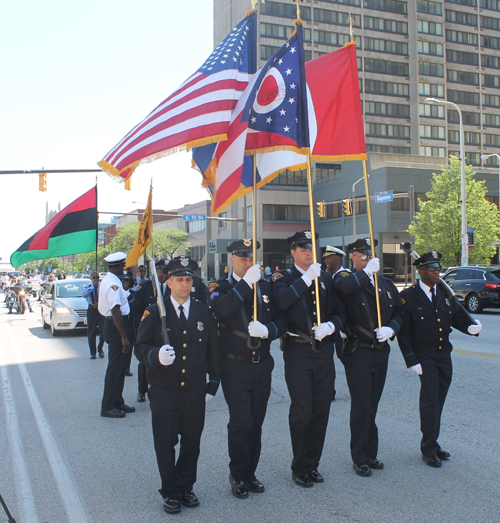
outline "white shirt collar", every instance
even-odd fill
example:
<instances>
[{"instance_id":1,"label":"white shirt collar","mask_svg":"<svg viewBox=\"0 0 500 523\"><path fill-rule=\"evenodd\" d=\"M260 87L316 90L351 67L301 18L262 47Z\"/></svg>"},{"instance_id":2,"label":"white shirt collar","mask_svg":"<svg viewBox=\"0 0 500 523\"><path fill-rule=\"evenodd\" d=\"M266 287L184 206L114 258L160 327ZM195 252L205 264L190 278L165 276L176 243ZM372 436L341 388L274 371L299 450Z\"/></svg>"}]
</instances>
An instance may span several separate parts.
<instances>
[{"instance_id":1,"label":"white shirt collar","mask_svg":"<svg viewBox=\"0 0 500 523\"><path fill-rule=\"evenodd\" d=\"M430 287L421 281L423 280L419 280L419 283L420 287L427 296L432 303L432 300L431 287ZM437 286L433 286L435 295L437 296Z\"/></svg>"},{"instance_id":2,"label":"white shirt collar","mask_svg":"<svg viewBox=\"0 0 500 523\"><path fill-rule=\"evenodd\" d=\"M184 314L186 318L187 320L189 316L190 303L191 301L189 298L182 306L184 310ZM180 304L173 298L172 293L170 296L171 302L178 316L179 317L180 317L180 313L179 308Z\"/></svg>"},{"instance_id":3,"label":"white shirt collar","mask_svg":"<svg viewBox=\"0 0 500 523\"><path fill-rule=\"evenodd\" d=\"M296 269L298 270L300 274L304 275L307 271L304 270L295 263L295 265L294 263Z\"/></svg>"},{"instance_id":4,"label":"white shirt collar","mask_svg":"<svg viewBox=\"0 0 500 523\"><path fill-rule=\"evenodd\" d=\"M241 276L240 278L234 271L232 274L232 278L237 282L239 282L241 280Z\"/></svg>"}]
</instances>

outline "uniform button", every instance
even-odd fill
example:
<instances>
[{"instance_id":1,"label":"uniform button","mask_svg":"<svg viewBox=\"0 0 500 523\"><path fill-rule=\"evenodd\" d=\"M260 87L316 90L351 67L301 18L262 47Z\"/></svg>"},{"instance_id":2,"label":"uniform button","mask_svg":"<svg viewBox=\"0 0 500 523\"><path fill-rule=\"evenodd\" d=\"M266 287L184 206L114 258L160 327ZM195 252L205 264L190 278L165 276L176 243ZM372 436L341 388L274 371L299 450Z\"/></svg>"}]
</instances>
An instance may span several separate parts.
<instances>
[{"instance_id":1,"label":"uniform button","mask_svg":"<svg viewBox=\"0 0 500 523\"><path fill-rule=\"evenodd\" d=\"M251 353L254 355L257 353L254 351Z\"/></svg>"},{"instance_id":2,"label":"uniform button","mask_svg":"<svg viewBox=\"0 0 500 523\"><path fill-rule=\"evenodd\" d=\"M184 386L186 384L183 382L181 382L181 386Z\"/></svg>"},{"instance_id":3,"label":"uniform button","mask_svg":"<svg viewBox=\"0 0 500 523\"><path fill-rule=\"evenodd\" d=\"M184 370L183 368L181 372L184 374L186 372L185 368Z\"/></svg>"},{"instance_id":4,"label":"uniform button","mask_svg":"<svg viewBox=\"0 0 500 523\"><path fill-rule=\"evenodd\" d=\"M183 331L183 334L187 334L187 331Z\"/></svg>"},{"instance_id":5,"label":"uniform button","mask_svg":"<svg viewBox=\"0 0 500 523\"><path fill-rule=\"evenodd\" d=\"M316 304L316 301L313 301L313 304Z\"/></svg>"},{"instance_id":6,"label":"uniform button","mask_svg":"<svg viewBox=\"0 0 500 523\"><path fill-rule=\"evenodd\" d=\"M203 341L201 340L203 339L199 339L199 342Z\"/></svg>"},{"instance_id":7,"label":"uniform button","mask_svg":"<svg viewBox=\"0 0 500 523\"><path fill-rule=\"evenodd\" d=\"M316 315L316 312L313 312L314 315Z\"/></svg>"},{"instance_id":8,"label":"uniform button","mask_svg":"<svg viewBox=\"0 0 500 523\"><path fill-rule=\"evenodd\" d=\"M441 341L444 339L440 338L440 342Z\"/></svg>"},{"instance_id":9,"label":"uniform button","mask_svg":"<svg viewBox=\"0 0 500 523\"><path fill-rule=\"evenodd\" d=\"M440 333L443 329L441 328L439 329Z\"/></svg>"},{"instance_id":10,"label":"uniform button","mask_svg":"<svg viewBox=\"0 0 500 523\"><path fill-rule=\"evenodd\" d=\"M186 342L185 344L184 342L183 347L186 348L187 346Z\"/></svg>"},{"instance_id":11,"label":"uniform button","mask_svg":"<svg viewBox=\"0 0 500 523\"><path fill-rule=\"evenodd\" d=\"M438 320L436 321L440 322L442 320L438 318Z\"/></svg>"},{"instance_id":12,"label":"uniform button","mask_svg":"<svg viewBox=\"0 0 500 523\"><path fill-rule=\"evenodd\" d=\"M182 359L185 360L188 358L185 356L183 356Z\"/></svg>"},{"instance_id":13,"label":"uniform button","mask_svg":"<svg viewBox=\"0 0 500 523\"><path fill-rule=\"evenodd\" d=\"M439 349L442 349L441 345L440 347L439 345Z\"/></svg>"},{"instance_id":14,"label":"uniform button","mask_svg":"<svg viewBox=\"0 0 500 523\"><path fill-rule=\"evenodd\" d=\"M362 306L365 306L364 302L363 304L362 302Z\"/></svg>"},{"instance_id":15,"label":"uniform button","mask_svg":"<svg viewBox=\"0 0 500 523\"><path fill-rule=\"evenodd\" d=\"M424 317L421 317L422 320L424 320Z\"/></svg>"},{"instance_id":16,"label":"uniform button","mask_svg":"<svg viewBox=\"0 0 500 523\"><path fill-rule=\"evenodd\" d=\"M310 293L314 295L315 293L315 291L313 291Z\"/></svg>"}]
</instances>

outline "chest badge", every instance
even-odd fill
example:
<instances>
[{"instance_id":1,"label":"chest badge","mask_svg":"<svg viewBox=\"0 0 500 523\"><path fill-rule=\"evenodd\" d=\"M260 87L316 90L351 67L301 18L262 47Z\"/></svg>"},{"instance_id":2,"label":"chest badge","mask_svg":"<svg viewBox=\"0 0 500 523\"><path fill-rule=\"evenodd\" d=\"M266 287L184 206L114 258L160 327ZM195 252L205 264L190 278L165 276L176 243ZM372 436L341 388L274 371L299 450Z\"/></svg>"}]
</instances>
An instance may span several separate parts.
<instances>
[{"instance_id":1,"label":"chest badge","mask_svg":"<svg viewBox=\"0 0 500 523\"><path fill-rule=\"evenodd\" d=\"M204 326L202 322L197 322L197 328L199 331L203 331L204 330Z\"/></svg>"},{"instance_id":2,"label":"chest badge","mask_svg":"<svg viewBox=\"0 0 500 523\"><path fill-rule=\"evenodd\" d=\"M392 299L392 294L388 291L386 292L388 299L392 300L390 299Z\"/></svg>"},{"instance_id":3,"label":"chest badge","mask_svg":"<svg viewBox=\"0 0 500 523\"><path fill-rule=\"evenodd\" d=\"M445 302L448 307L450 306L450 302L448 298L445 298Z\"/></svg>"},{"instance_id":4,"label":"chest badge","mask_svg":"<svg viewBox=\"0 0 500 523\"><path fill-rule=\"evenodd\" d=\"M322 281L321 280L320 284L323 290L326 290L326 286L324 282Z\"/></svg>"},{"instance_id":5,"label":"chest badge","mask_svg":"<svg viewBox=\"0 0 500 523\"><path fill-rule=\"evenodd\" d=\"M263 302L264 301L267 305L270 302L269 297L266 295L262 295Z\"/></svg>"},{"instance_id":6,"label":"chest badge","mask_svg":"<svg viewBox=\"0 0 500 523\"><path fill-rule=\"evenodd\" d=\"M195 292L195 290L196 290L194 286L193 286L191 290L191 292Z\"/></svg>"}]
</instances>

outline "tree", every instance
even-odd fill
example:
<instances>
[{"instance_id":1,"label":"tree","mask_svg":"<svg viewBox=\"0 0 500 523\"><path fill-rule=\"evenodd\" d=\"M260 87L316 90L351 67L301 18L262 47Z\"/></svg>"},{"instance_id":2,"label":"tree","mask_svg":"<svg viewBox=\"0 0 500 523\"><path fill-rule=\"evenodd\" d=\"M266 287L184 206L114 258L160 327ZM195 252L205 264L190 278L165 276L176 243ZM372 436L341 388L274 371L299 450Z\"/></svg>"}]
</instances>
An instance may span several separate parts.
<instances>
[{"instance_id":1,"label":"tree","mask_svg":"<svg viewBox=\"0 0 500 523\"><path fill-rule=\"evenodd\" d=\"M442 262L443 266L460 265L461 261L461 188L460 159L452 155L449 160L450 169L443 168L440 174L433 173L432 188L427 194L428 200L424 202L419 200L420 211L415 215L415 220L408 228L409 234L416 237L415 246L416 251L421 253L436 250L443 254ZM474 228L474 247L469 249L469 264L489 263L497 249L488 243L498 241L498 210L496 206L485 198L487 190L484 181L478 181L474 179L475 173L470 165L466 165L466 196L467 226Z\"/></svg>"},{"instance_id":2,"label":"tree","mask_svg":"<svg viewBox=\"0 0 500 523\"><path fill-rule=\"evenodd\" d=\"M149 255L153 254L157 258L163 258L172 259L177 251L182 250L189 249L191 244L188 240L189 234L178 229L174 228L172 228L165 230L153 230L152 237L153 235L153 242L148 246L147 251Z\"/></svg>"}]
</instances>

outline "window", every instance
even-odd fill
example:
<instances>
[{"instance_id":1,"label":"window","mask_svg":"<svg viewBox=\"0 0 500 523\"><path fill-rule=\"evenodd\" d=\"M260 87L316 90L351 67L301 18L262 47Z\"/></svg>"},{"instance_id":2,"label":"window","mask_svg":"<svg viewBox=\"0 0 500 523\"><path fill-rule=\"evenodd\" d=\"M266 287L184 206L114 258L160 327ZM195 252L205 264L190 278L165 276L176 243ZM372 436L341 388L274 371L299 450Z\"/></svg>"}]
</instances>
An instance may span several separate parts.
<instances>
[{"instance_id":1,"label":"window","mask_svg":"<svg viewBox=\"0 0 500 523\"><path fill-rule=\"evenodd\" d=\"M385 137L390 137L404 139L410 139L410 127L401 125L381 124L369 122L365 124L366 133L367 135Z\"/></svg>"},{"instance_id":2,"label":"window","mask_svg":"<svg viewBox=\"0 0 500 523\"><path fill-rule=\"evenodd\" d=\"M288 39L291 34L294 30L294 27L290 26L284 26L266 23L260 23L260 35L264 37L280 39ZM311 30L304 28L304 41L311 42Z\"/></svg>"},{"instance_id":3,"label":"window","mask_svg":"<svg viewBox=\"0 0 500 523\"><path fill-rule=\"evenodd\" d=\"M390 202L391 204L391 210L396 211L409 211L409 198L407 197L400 197L398 198L394 197L394 199ZM396 196L396 193L393 195Z\"/></svg>"},{"instance_id":4,"label":"window","mask_svg":"<svg viewBox=\"0 0 500 523\"><path fill-rule=\"evenodd\" d=\"M369 50L383 52L387 53L404 55L408 55L408 44L403 42L398 42L387 40L378 39L366 37L364 39L364 49Z\"/></svg>"},{"instance_id":5,"label":"window","mask_svg":"<svg viewBox=\"0 0 500 523\"><path fill-rule=\"evenodd\" d=\"M278 47L263 45L261 43L260 48L260 54L261 54L260 58L263 60L267 60L280 48Z\"/></svg>"},{"instance_id":6,"label":"window","mask_svg":"<svg viewBox=\"0 0 500 523\"><path fill-rule=\"evenodd\" d=\"M480 0L480 7L484 8L489 10L500 11L500 1L498 0Z\"/></svg>"},{"instance_id":7,"label":"window","mask_svg":"<svg viewBox=\"0 0 500 523\"><path fill-rule=\"evenodd\" d=\"M482 97L483 102L483 106L494 107L500 107L500 96L496 95L483 94Z\"/></svg>"},{"instance_id":8,"label":"window","mask_svg":"<svg viewBox=\"0 0 500 523\"><path fill-rule=\"evenodd\" d=\"M409 65L405 63L396 62L366 58L365 59L365 66L364 70L367 72L372 72L384 74L388 74L400 76L409 76Z\"/></svg>"},{"instance_id":9,"label":"window","mask_svg":"<svg viewBox=\"0 0 500 523\"><path fill-rule=\"evenodd\" d=\"M498 18L494 18L482 16L480 18L480 24L482 28L486 28L494 30L500 30L500 21Z\"/></svg>"},{"instance_id":10,"label":"window","mask_svg":"<svg viewBox=\"0 0 500 523\"><path fill-rule=\"evenodd\" d=\"M447 49L446 54L446 58L448 62L453 62L461 64L472 65L479 65L478 53L471 53L460 51Z\"/></svg>"},{"instance_id":11,"label":"window","mask_svg":"<svg viewBox=\"0 0 500 523\"><path fill-rule=\"evenodd\" d=\"M372 144L367 144L366 147L368 152L378 152L396 154L411 154L411 147L391 146Z\"/></svg>"},{"instance_id":12,"label":"window","mask_svg":"<svg viewBox=\"0 0 500 523\"><path fill-rule=\"evenodd\" d=\"M473 45L478 46L478 38L477 34L474 34L460 31L450 30L446 30L446 41L459 43L467 45Z\"/></svg>"},{"instance_id":13,"label":"window","mask_svg":"<svg viewBox=\"0 0 500 523\"><path fill-rule=\"evenodd\" d=\"M196 220L198 221L193 221L187 222L187 232L190 234L194 234L204 232L206 228L206 220Z\"/></svg>"},{"instance_id":14,"label":"window","mask_svg":"<svg viewBox=\"0 0 500 523\"><path fill-rule=\"evenodd\" d=\"M335 25L348 26L349 13L339 12L330 10L322 9L315 8L314 13L314 22L333 24ZM361 15L352 15L355 23L355 27L361 28ZM294 8L296 11L296 6L289 6Z\"/></svg>"},{"instance_id":15,"label":"window","mask_svg":"<svg viewBox=\"0 0 500 523\"><path fill-rule=\"evenodd\" d=\"M260 7L261 14L276 16L295 19L297 13L296 6L282 3L268 1L267 3L263 3ZM301 16L303 20L311 20L311 8L301 5Z\"/></svg>"},{"instance_id":16,"label":"window","mask_svg":"<svg viewBox=\"0 0 500 523\"><path fill-rule=\"evenodd\" d=\"M190 247L189 252L189 257L199 262L201 262L204 256L205 252L205 246L196 246L194 247Z\"/></svg>"},{"instance_id":17,"label":"window","mask_svg":"<svg viewBox=\"0 0 500 523\"><path fill-rule=\"evenodd\" d=\"M268 185L293 186L303 186L307 187L307 171L306 169L294 171L287 169L281 173L268 183Z\"/></svg>"},{"instance_id":18,"label":"window","mask_svg":"<svg viewBox=\"0 0 500 523\"><path fill-rule=\"evenodd\" d=\"M360 6L360 0L323 0L324 2L341 4L345 5Z\"/></svg>"},{"instance_id":19,"label":"window","mask_svg":"<svg viewBox=\"0 0 500 523\"><path fill-rule=\"evenodd\" d=\"M325 181L335 179L341 177L341 164L316 163L316 180L317 182L321 181Z\"/></svg>"},{"instance_id":20,"label":"window","mask_svg":"<svg viewBox=\"0 0 500 523\"><path fill-rule=\"evenodd\" d=\"M466 71L450 70L449 68L447 71L447 78L448 82L459 83L471 85L479 85L479 74Z\"/></svg>"},{"instance_id":21,"label":"window","mask_svg":"<svg viewBox=\"0 0 500 523\"><path fill-rule=\"evenodd\" d=\"M400 1L396 0L364 0L364 4L363 4L365 8L396 13L403 14L407 14L407 2Z\"/></svg>"},{"instance_id":22,"label":"window","mask_svg":"<svg viewBox=\"0 0 500 523\"><path fill-rule=\"evenodd\" d=\"M430 156L445 157L446 155L446 148L442 147L420 146L419 149L419 155L422 156Z\"/></svg>"},{"instance_id":23,"label":"window","mask_svg":"<svg viewBox=\"0 0 500 523\"><path fill-rule=\"evenodd\" d=\"M332 219L342 217L343 214L342 209L342 204L338 203L336 204L325 205L325 218L328 219Z\"/></svg>"},{"instance_id":24,"label":"window","mask_svg":"<svg viewBox=\"0 0 500 523\"><path fill-rule=\"evenodd\" d=\"M419 133L421 138L441 139L444 140L445 138L445 128L436 126L426 125L419 125Z\"/></svg>"},{"instance_id":25,"label":"window","mask_svg":"<svg viewBox=\"0 0 500 523\"><path fill-rule=\"evenodd\" d=\"M447 100L453 102L458 103L462 103L472 105L479 105L479 94L474 92L464 91L457 91L449 89L447 91Z\"/></svg>"},{"instance_id":26,"label":"window","mask_svg":"<svg viewBox=\"0 0 500 523\"><path fill-rule=\"evenodd\" d=\"M500 115L491 114L485 113L483 116L484 120L484 124L485 126L496 127L500 127Z\"/></svg>"},{"instance_id":27,"label":"window","mask_svg":"<svg viewBox=\"0 0 500 523\"><path fill-rule=\"evenodd\" d=\"M492 146L496 147L500 146L500 135L488 134L484 133L486 134L483 134L484 145L489 147Z\"/></svg>"},{"instance_id":28,"label":"window","mask_svg":"<svg viewBox=\"0 0 500 523\"><path fill-rule=\"evenodd\" d=\"M481 137L480 133L464 131L464 140L465 144L470 145L481 145ZM459 131L453 130L448 130L448 143L460 143Z\"/></svg>"},{"instance_id":29,"label":"window","mask_svg":"<svg viewBox=\"0 0 500 523\"><path fill-rule=\"evenodd\" d=\"M397 96L409 97L409 84L403 84L365 79L365 93L382 94Z\"/></svg>"},{"instance_id":30,"label":"window","mask_svg":"<svg viewBox=\"0 0 500 523\"><path fill-rule=\"evenodd\" d=\"M437 118L444 119L445 115L445 108L441 105L434 105L422 103L419 103L419 115L424 117Z\"/></svg>"},{"instance_id":31,"label":"window","mask_svg":"<svg viewBox=\"0 0 500 523\"><path fill-rule=\"evenodd\" d=\"M439 56L443 56L443 48L444 50L443 44L432 42L422 41L418 41L418 52L424 54Z\"/></svg>"},{"instance_id":32,"label":"window","mask_svg":"<svg viewBox=\"0 0 500 523\"><path fill-rule=\"evenodd\" d=\"M480 125L480 119L481 115L477 112L462 111L462 117L464 125ZM448 110L448 123L454 123L459 124L459 116L458 111L454 110Z\"/></svg>"},{"instance_id":33,"label":"window","mask_svg":"<svg viewBox=\"0 0 500 523\"><path fill-rule=\"evenodd\" d=\"M420 33L430 34L437 35L443 35L442 28L442 24L440 23L426 21L418 20L417 25L417 31Z\"/></svg>"},{"instance_id":34,"label":"window","mask_svg":"<svg viewBox=\"0 0 500 523\"><path fill-rule=\"evenodd\" d=\"M364 29L368 29L399 34L408 34L408 26L407 22L404 22L368 16L364 16Z\"/></svg>"},{"instance_id":35,"label":"window","mask_svg":"<svg viewBox=\"0 0 500 523\"><path fill-rule=\"evenodd\" d=\"M481 45L483 48L500 49L500 38L482 35L481 38Z\"/></svg>"},{"instance_id":36,"label":"window","mask_svg":"<svg viewBox=\"0 0 500 523\"><path fill-rule=\"evenodd\" d=\"M246 217L248 225L253 223L253 212L251 204L250 206L247 206L247 219Z\"/></svg>"},{"instance_id":37,"label":"window","mask_svg":"<svg viewBox=\"0 0 500 523\"><path fill-rule=\"evenodd\" d=\"M399 118L409 118L410 116L409 105L397 104L393 104L381 102L365 102L364 110L365 114L396 117Z\"/></svg>"},{"instance_id":38,"label":"window","mask_svg":"<svg viewBox=\"0 0 500 523\"><path fill-rule=\"evenodd\" d=\"M227 228L227 221L222 220L218 220L218 229L223 229ZM219 218L227 218L227 212L223 212L218 215Z\"/></svg>"},{"instance_id":39,"label":"window","mask_svg":"<svg viewBox=\"0 0 500 523\"><path fill-rule=\"evenodd\" d=\"M442 3L425 0L417 0L417 11L420 12L438 15L442 15Z\"/></svg>"},{"instance_id":40,"label":"window","mask_svg":"<svg viewBox=\"0 0 500 523\"><path fill-rule=\"evenodd\" d=\"M444 64L425 62L419 62L419 74L421 74L429 76L444 77Z\"/></svg>"},{"instance_id":41,"label":"window","mask_svg":"<svg viewBox=\"0 0 500 523\"><path fill-rule=\"evenodd\" d=\"M482 82L483 86L487 87L500 88L500 77L496 75L482 75Z\"/></svg>"},{"instance_id":42,"label":"window","mask_svg":"<svg viewBox=\"0 0 500 523\"><path fill-rule=\"evenodd\" d=\"M305 205L283 205L263 204L263 221L309 221L309 206Z\"/></svg>"},{"instance_id":43,"label":"window","mask_svg":"<svg viewBox=\"0 0 500 523\"><path fill-rule=\"evenodd\" d=\"M476 7L477 5L477 4L476 0L445 0L446 2L458 4L468 6Z\"/></svg>"},{"instance_id":44,"label":"window","mask_svg":"<svg viewBox=\"0 0 500 523\"><path fill-rule=\"evenodd\" d=\"M336 46L340 47L344 45L350 41L350 38L348 34L342 34L333 32L318 30L314 30L314 42L319 44Z\"/></svg>"},{"instance_id":45,"label":"window","mask_svg":"<svg viewBox=\"0 0 500 523\"><path fill-rule=\"evenodd\" d=\"M419 94L425 96L429 96L433 97L444 98L444 85L426 83L424 82L419 82Z\"/></svg>"},{"instance_id":46,"label":"window","mask_svg":"<svg viewBox=\"0 0 500 523\"><path fill-rule=\"evenodd\" d=\"M461 12L449 10L446 10L446 21L464 25L467 25L477 27L477 15Z\"/></svg>"},{"instance_id":47,"label":"window","mask_svg":"<svg viewBox=\"0 0 500 523\"><path fill-rule=\"evenodd\" d=\"M481 64L483 67L490 68L500 69L500 57L481 54Z\"/></svg>"}]
</instances>

